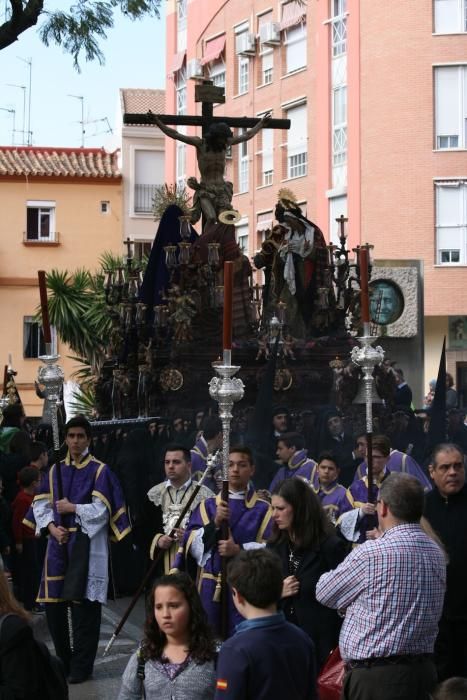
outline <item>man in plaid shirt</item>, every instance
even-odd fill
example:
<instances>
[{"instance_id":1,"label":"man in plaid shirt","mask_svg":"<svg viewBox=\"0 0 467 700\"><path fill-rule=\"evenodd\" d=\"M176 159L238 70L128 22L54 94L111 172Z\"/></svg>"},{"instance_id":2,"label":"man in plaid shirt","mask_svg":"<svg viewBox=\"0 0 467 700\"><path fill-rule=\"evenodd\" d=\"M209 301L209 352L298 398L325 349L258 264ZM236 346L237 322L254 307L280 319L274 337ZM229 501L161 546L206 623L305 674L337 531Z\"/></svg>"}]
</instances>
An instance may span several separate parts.
<instances>
[{"instance_id":1,"label":"man in plaid shirt","mask_svg":"<svg viewBox=\"0 0 467 700\"><path fill-rule=\"evenodd\" d=\"M393 473L382 483L377 504L377 514L382 535L378 539L368 541L356 548L336 569L321 576L316 589L316 598L322 604L345 612L339 645L346 667L343 694L344 700L427 700L436 682L436 673L432 655L442 609L446 579L446 558L438 545L424 533L420 526L424 503L423 487L417 479L406 474Z\"/></svg>"}]
</instances>

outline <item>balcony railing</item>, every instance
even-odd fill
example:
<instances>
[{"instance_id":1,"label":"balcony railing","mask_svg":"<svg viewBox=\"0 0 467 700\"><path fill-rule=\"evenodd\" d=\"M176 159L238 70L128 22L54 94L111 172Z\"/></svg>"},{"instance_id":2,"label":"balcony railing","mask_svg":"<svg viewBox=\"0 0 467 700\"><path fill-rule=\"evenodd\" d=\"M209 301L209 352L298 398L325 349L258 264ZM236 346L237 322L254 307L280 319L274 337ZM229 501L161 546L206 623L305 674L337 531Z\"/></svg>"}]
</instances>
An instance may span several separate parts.
<instances>
[{"instance_id":1,"label":"balcony railing","mask_svg":"<svg viewBox=\"0 0 467 700\"><path fill-rule=\"evenodd\" d=\"M36 232L31 232L23 231L23 243L27 244L38 245L45 245L49 244L58 245L60 236L59 232L49 232L48 235L40 235Z\"/></svg>"},{"instance_id":2,"label":"balcony railing","mask_svg":"<svg viewBox=\"0 0 467 700\"><path fill-rule=\"evenodd\" d=\"M135 213L144 213L150 214L153 210L153 202L157 185L155 184L136 184L134 194L134 209Z\"/></svg>"}]
</instances>

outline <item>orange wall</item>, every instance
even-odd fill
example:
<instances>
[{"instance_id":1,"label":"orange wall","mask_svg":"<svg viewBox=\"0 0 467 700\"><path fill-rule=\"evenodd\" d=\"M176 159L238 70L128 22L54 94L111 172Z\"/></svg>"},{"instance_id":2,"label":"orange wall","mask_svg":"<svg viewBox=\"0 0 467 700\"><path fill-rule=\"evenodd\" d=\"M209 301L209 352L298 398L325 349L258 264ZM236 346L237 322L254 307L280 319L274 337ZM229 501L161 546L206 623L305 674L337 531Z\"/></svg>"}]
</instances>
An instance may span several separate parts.
<instances>
[{"instance_id":1,"label":"orange wall","mask_svg":"<svg viewBox=\"0 0 467 700\"><path fill-rule=\"evenodd\" d=\"M23 359L23 317L34 315L39 302L39 293L37 285L37 270L42 269L48 271L55 269L73 271L81 267L97 269L99 256L105 251L110 250L117 254L122 254L121 213L121 181L89 183L83 180L63 182L36 182L33 177L26 182L19 179L15 181L0 180L0 210L2 214L0 222L0 306L2 321L2 333L0 337L0 368L8 362L8 353L12 354L13 365L18 374L16 378L27 415L32 416L41 415L42 402L35 397L33 385L40 363L38 359ZM59 233L59 246L38 245L23 245L23 233L26 227L26 200L44 200L56 202L56 229ZM73 370L73 362L65 357L70 352L65 345L59 343L60 363L68 380ZM110 214L100 214L100 201L110 201Z\"/></svg>"}]
</instances>

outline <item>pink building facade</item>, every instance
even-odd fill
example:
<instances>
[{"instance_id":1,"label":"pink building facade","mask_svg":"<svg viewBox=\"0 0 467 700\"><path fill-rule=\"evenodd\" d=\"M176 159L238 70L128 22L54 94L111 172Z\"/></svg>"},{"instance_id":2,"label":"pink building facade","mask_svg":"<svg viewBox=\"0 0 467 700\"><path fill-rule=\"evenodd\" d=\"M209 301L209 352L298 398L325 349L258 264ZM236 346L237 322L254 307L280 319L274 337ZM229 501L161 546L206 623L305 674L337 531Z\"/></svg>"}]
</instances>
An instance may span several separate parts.
<instances>
[{"instance_id":1,"label":"pink building facade","mask_svg":"<svg viewBox=\"0 0 467 700\"><path fill-rule=\"evenodd\" d=\"M467 398L467 0L395 0L389 4L380 0L310 0L305 4L292 0L167 0L166 113L200 114L200 105L194 102L195 83L203 77L225 87L226 103L213 108L216 116L259 116L270 110L275 118L291 118L291 131L264 131L249 143L234 147L226 176L234 183L234 206L243 215L237 230L239 244L250 258L259 247L264 230L269 226L279 188L290 187L308 214L331 240L336 240L336 216L348 216L349 247L368 241L374 245L376 259L415 259L424 261L425 381L435 376L443 335L448 336L448 366L459 386L464 383ZM183 183L187 175L196 174L195 149L166 139L166 181ZM465 342L452 336L453 322L463 323ZM197 132L194 127L185 127L190 135Z\"/></svg>"}]
</instances>

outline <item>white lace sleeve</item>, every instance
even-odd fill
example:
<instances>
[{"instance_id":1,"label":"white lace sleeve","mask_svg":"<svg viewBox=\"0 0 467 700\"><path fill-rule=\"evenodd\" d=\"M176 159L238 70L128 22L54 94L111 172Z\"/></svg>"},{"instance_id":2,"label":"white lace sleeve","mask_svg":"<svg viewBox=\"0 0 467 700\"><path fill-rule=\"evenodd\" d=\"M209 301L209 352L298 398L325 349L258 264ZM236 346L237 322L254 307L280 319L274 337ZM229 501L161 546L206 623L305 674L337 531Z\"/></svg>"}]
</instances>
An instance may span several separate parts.
<instances>
[{"instance_id":1,"label":"white lace sleeve","mask_svg":"<svg viewBox=\"0 0 467 700\"><path fill-rule=\"evenodd\" d=\"M33 506L33 510L34 516L36 523L36 534L40 534L41 529L47 528L48 524L54 521L53 505L49 500L44 498L34 501Z\"/></svg>"},{"instance_id":2,"label":"white lace sleeve","mask_svg":"<svg viewBox=\"0 0 467 700\"><path fill-rule=\"evenodd\" d=\"M202 527L196 531L196 533L190 545L190 552L193 557L197 563L199 567L204 567L207 562L211 556L211 551L205 552L203 539L203 535L204 531Z\"/></svg>"},{"instance_id":3,"label":"white lace sleeve","mask_svg":"<svg viewBox=\"0 0 467 700\"><path fill-rule=\"evenodd\" d=\"M345 539L351 542L357 542L360 536L360 532L358 525L360 514L360 509L357 508L342 514L338 520L337 525Z\"/></svg>"},{"instance_id":4,"label":"white lace sleeve","mask_svg":"<svg viewBox=\"0 0 467 700\"><path fill-rule=\"evenodd\" d=\"M240 546L246 551L264 548L266 547L266 543L254 542L249 542L244 544Z\"/></svg>"},{"instance_id":5,"label":"white lace sleeve","mask_svg":"<svg viewBox=\"0 0 467 700\"><path fill-rule=\"evenodd\" d=\"M91 504L76 504L76 521L81 527L82 531L92 539L96 534L106 527L109 519L108 510L104 503L98 498L98 497L93 496Z\"/></svg>"}]
</instances>

